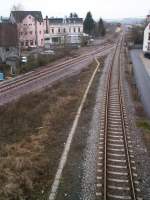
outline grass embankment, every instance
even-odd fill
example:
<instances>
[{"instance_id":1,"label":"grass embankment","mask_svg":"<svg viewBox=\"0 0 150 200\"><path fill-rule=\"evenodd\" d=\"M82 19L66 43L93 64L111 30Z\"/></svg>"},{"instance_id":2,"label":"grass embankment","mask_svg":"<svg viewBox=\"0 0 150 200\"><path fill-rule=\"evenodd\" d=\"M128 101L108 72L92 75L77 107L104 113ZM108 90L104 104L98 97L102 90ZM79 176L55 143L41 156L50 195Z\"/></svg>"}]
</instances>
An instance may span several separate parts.
<instances>
[{"instance_id":1,"label":"grass embankment","mask_svg":"<svg viewBox=\"0 0 150 200\"><path fill-rule=\"evenodd\" d=\"M0 123L1 121L0 130L0 200L22 200L26 199L35 200L41 200L46 199L48 189L49 189L55 174L57 165L66 140L67 136L78 106L85 89L93 71L97 63L93 62L88 68L83 70L80 74L55 84L52 88L48 88L41 92L28 95L25 96L16 102L0 107Z\"/></svg>"}]
</instances>

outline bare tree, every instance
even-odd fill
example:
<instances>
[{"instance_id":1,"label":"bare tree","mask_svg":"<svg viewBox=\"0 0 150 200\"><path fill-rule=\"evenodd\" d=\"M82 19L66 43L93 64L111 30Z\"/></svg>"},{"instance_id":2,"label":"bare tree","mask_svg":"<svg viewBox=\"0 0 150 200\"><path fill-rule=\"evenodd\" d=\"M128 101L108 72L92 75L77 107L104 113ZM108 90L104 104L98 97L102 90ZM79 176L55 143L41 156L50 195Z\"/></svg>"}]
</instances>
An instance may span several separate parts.
<instances>
[{"instance_id":1,"label":"bare tree","mask_svg":"<svg viewBox=\"0 0 150 200\"><path fill-rule=\"evenodd\" d=\"M21 55L21 39L20 36L21 38L20 32L22 32L22 29L25 27L22 27L20 23L18 24L17 25L18 39L18 45L19 51L19 55ZM24 10L24 6L20 3L16 4L14 4L11 9L11 11L23 11ZM28 30L23 30L25 32Z\"/></svg>"},{"instance_id":2,"label":"bare tree","mask_svg":"<svg viewBox=\"0 0 150 200\"><path fill-rule=\"evenodd\" d=\"M20 11L24 10L24 6L20 3L16 4L15 3L12 7L11 11Z\"/></svg>"}]
</instances>

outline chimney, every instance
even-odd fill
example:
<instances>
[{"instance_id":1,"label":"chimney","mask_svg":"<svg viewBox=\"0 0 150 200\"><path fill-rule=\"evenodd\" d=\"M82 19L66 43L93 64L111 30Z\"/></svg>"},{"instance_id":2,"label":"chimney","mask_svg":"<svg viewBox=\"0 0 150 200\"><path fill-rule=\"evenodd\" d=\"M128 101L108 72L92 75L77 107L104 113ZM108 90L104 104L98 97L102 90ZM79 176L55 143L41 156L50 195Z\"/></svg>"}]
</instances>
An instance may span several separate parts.
<instances>
[{"instance_id":1,"label":"chimney","mask_svg":"<svg viewBox=\"0 0 150 200\"><path fill-rule=\"evenodd\" d=\"M50 32L49 31L48 26L49 28L48 23L48 16L46 16L46 33Z\"/></svg>"}]
</instances>

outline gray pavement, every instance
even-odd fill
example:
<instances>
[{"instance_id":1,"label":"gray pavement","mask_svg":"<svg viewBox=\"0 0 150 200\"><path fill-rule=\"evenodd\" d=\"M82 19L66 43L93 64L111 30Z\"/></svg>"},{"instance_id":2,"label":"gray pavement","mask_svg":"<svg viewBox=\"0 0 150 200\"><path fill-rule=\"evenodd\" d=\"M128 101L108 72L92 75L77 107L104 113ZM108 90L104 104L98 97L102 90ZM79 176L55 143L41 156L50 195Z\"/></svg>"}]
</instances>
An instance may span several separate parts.
<instances>
[{"instance_id":1,"label":"gray pavement","mask_svg":"<svg viewBox=\"0 0 150 200\"><path fill-rule=\"evenodd\" d=\"M146 69L146 68L143 61L142 62L141 55L142 51L140 50L133 50L129 53L131 54L131 58L133 63L133 67L135 78L136 83L139 90L140 97L144 107L145 111L150 118L150 75Z\"/></svg>"}]
</instances>

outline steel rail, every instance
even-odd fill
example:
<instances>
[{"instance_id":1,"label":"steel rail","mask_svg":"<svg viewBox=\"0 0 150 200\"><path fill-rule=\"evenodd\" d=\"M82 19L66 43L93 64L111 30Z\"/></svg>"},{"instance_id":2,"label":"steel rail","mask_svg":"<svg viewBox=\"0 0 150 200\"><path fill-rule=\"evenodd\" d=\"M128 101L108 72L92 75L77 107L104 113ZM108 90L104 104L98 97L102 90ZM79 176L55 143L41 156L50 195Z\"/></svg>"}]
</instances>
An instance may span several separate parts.
<instances>
[{"instance_id":1,"label":"steel rail","mask_svg":"<svg viewBox=\"0 0 150 200\"><path fill-rule=\"evenodd\" d=\"M110 88L111 80L112 72L115 56L116 54L119 41L118 42L116 46L115 51L116 52L114 52L111 64L108 75L107 83L106 94L105 110L105 116L104 131L104 181L103 185L104 183L103 187L104 191L103 198L105 200L107 200L107 137L108 121L108 113L109 97Z\"/></svg>"},{"instance_id":2,"label":"steel rail","mask_svg":"<svg viewBox=\"0 0 150 200\"><path fill-rule=\"evenodd\" d=\"M132 200L136 200L137 199L136 196L135 188L134 183L133 175L132 171L131 162L129 150L127 136L125 124L125 118L124 120L125 114L123 108L124 103L123 102L122 94L121 83L121 66L119 69L119 76L118 83L119 95L120 107L121 113L122 129L124 139L124 143L126 155L127 161L127 165L129 173L129 179L131 187L130 186L131 190L131 194ZM121 65L121 63L120 54L118 58L119 62L120 67Z\"/></svg>"},{"instance_id":3,"label":"steel rail","mask_svg":"<svg viewBox=\"0 0 150 200\"><path fill-rule=\"evenodd\" d=\"M48 67L40 71L38 71L34 73L34 72L26 76L8 83L1 85L0 86L0 91L1 93L9 90L19 86L20 85L22 85L28 82L30 82L36 79L38 79L42 77L44 78L45 74L47 76L49 74L60 70L65 69L76 63L82 62L83 61L89 57L89 55L93 55L95 51L95 53L100 53L106 50L107 50L108 46L106 46L98 50L96 50L94 51L89 54L86 54L73 59L67 61L63 63L56 65L52 68L53 67L49 68ZM113 47L112 44L111 47Z\"/></svg>"},{"instance_id":4,"label":"steel rail","mask_svg":"<svg viewBox=\"0 0 150 200\"><path fill-rule=\"evenodd\" d=\"M134 180L132 170L131 162L128 144L127 134L126 132L125 115L123 107L124 103L123 102L122 92L121 75L121 52L123 41L123 36L121 39L117 44L113 55L112 60L109 71L108 72L107 82L106 91L106 96L105 105L104 110L105 108L104 133L104 153L103 162L104 160L103 169L103 200L107 200L107 192L108 194L107 187L107 155L108 129L108 123L109 125L108 119L109 113L108 115L109 110L109 106L110 106L109 102L111 87L112 72L115 60L117 55L117 50L119 54L118 59L118 87L119 103L121 118L121 124L125 151L127 165L129 182L130 184L130 194L132 199L135 200L137 199L135 189ZM119 46L119 50L118 48Z\"/></svg>"}]
</instances>

